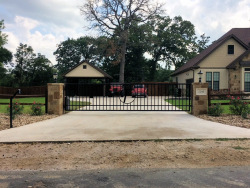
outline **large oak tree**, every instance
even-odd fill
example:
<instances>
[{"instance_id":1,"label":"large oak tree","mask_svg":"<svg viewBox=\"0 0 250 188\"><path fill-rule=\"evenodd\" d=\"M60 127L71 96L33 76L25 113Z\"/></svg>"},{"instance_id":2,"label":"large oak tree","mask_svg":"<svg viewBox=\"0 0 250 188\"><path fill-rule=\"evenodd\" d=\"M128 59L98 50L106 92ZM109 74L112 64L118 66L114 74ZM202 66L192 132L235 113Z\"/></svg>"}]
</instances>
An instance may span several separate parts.
<instances>
[{"instance_id":1,"label":"large oak tree","mask_svg":"<svg viewBox=\"0 0 250 188\"><path fill-rule=\"evenodd\" d=\"M98 28L101 32L112 36L117 38L117 50L119 59L120 67L119 82L124 83L124 75L126 58L126 54L128 39L128 34L134 22L143 23L149 19L153 16L162 12L162 4L156 3L152 0L88 0L80 9L82 13L87 19L87 20L91 22L92 26L91 28Z\"/></svg>"}]
</instances>

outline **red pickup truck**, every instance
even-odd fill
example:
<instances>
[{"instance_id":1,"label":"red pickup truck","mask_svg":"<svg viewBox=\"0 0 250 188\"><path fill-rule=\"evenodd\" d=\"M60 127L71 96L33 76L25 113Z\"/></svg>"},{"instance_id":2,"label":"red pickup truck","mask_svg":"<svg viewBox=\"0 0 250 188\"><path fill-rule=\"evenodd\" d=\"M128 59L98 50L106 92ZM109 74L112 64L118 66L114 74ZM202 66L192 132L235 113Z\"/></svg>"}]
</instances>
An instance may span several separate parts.
<instances>
[{"instance_id":1,"label":"red pickup truck","mask_svg":"<svg viewBox=\"0 0 250 188\"><path fill-rule=\"evenodd\" d=\"M147 97L147 89L144 84L137 84L133 86L132 91L132 96L133 98L138 96L142 96Z\"/></svg>"},{"instance_id":2,"label":"red pickup truck","mask_svg":"<svg viewBox=\"0 0 250 188\"><path fill-rule=\"evenodd\" d=\"M111 83L109 91L110 91L110 96L114 96L117 95L123 97L124 95L124 88L122 84L118 83Z\"/></svg>"}]
</instances>

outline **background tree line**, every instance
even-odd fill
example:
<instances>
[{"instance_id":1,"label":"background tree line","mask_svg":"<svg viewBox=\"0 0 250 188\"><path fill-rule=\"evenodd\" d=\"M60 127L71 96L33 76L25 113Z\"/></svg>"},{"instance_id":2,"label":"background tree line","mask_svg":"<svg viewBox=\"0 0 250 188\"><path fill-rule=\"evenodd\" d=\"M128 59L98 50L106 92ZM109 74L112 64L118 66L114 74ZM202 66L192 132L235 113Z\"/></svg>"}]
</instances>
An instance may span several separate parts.
<instances>
[{"instance_id":1,"label":"background tree line","mask_svg":"<svg viewBox=\"0 0 250 188\"><path fill-rule=\"evenodd\" d=\"M126 46L125 57L126 65L124 68L124 82L156 81L158 82L171 81L171 74L173 70L178 68L207 47L209 37L202 35L198 37L195 32L195 26L189 21L183 20L181 16L177 16L172 18L155 14L146 20L142 21L140 17L136 19L131 20L130 26L126 32ZM53 72L57 71L59 74L59 81L63 82L63 74L82 61L87 61L102 69L113 77L115 82L120 81L121 61L121 51L120 26L114 29L112 33L108 35L103 32L97 37L86 36L75 39L69 38L58 45L54 54L56 58L57 64L53 65L44 55L34 53L32 47L22 43L18 46L14 56L10 51L3 47L7 42L7 35L2 33L4 26L3 19L0 23L0 85L5 86L18 86L45 85L49 82L53 82Z\"/></svg>"},{"instance_id":2,"label":"background tree line","mask_svg":"<svg viewBox=\"0 0 250 188\"><path fill-rule=\"evenodd\" d=\"M173 72L173 68L177 69L204 49L206 48L209 40L204 34L199 37L196 35L194 25L189 21L183 20L181 16L177 16L173 18L166 16L155 15L145 22L140 22L136 21L132 22L127 34L128 38L127 40L125 57L126 63L124 71L124 81L127 82L154 81L160 82L171 81L171 73ZM88 61L113 76L114 81L120 81L120 67L121 59L119 34L114 31L113 35L105 35L105 34L95 37L86 36L75 39L68 38L67 40L60 43L57 49L54 53L57 61L56 69L59 71L59 76L82 61Z\"/></svg>"},{"instance_id":3,"label":"background tree line","mask_svg":"<svg viewBox=\"0 0 250 188\"><path fill-rule=\"evenodd\" d=\"M45 85L49 82L53 82L53 66L51 62L43 55L39 53L35 54L32 47L25 44L20 43L16 50L14 57L10 51L3 47L7 42L7 35L1 32L4 28L4 22L3 19L0 23L0 86L8 86L12 87L25 86L36 86ZM15 59L15 62L12 60Z\"/></svg>"}]
</instances>

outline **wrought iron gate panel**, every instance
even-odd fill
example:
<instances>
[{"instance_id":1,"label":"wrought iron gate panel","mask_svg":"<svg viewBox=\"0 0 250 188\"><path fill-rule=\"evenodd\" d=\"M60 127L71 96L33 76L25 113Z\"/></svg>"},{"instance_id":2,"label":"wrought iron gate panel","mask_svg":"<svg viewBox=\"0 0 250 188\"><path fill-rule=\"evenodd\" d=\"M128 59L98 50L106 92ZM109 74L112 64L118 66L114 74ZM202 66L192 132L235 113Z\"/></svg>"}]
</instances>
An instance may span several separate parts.
<instances>
[{"instance_id":1,"label":"wrought iron gate panel","mask_svg":"<svg viewBox=\"0 0 250 188\"><path fill-rule=\"evenodd\" d=\"M191 84L161 83L150 83L116 84L75 84L65 83L65 110L68 111L190 111L192 106L191 93Z\"/></svg>"}]
</instances>

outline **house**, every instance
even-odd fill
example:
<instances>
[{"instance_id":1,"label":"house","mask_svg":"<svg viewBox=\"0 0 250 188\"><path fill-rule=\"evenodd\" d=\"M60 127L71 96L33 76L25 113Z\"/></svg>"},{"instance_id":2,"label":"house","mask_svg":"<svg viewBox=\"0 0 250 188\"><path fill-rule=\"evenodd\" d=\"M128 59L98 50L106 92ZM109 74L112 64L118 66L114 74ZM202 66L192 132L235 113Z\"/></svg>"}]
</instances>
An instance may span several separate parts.
<instances>
[{"instance_id":1,"label":"house","mask_svg":"<svg viewBox=\"0 0 250 188\"><path fill-rule=\"evenodd\" d=\"M71 96L77 95L80 96L103 96L107 95L108 91L108 87L106 87L106 84L110 83L110 82L113 78L101 69L86 61L83 61L65 73L64 74L63 76L65 80L67 91L66 95ZM99 84L98 86L94 87L93 88L93 84Z\"/></svg>"},{"instance_id":2,"label":"house","mask_svg":"<svg viewBox=\"0 0 250 188\"><path fill-rule=\"evenodd\" d=\"M83 61L75 66L71 69L65 73L64 73L63 77L65 78L65 83L109 83L112 78L112 77L102 70L101 69L86 61Z\"/></svg>"},{"instance_id":3,"label":"house","mask_svg":"<svg viewBox=\"0 0 250 188\"><path fill-rule=\"evenodd\" d=\"M199 76L198 72L202 72L201 82L205 82L209 83L209 88L215 92L220 93L226 92L235 93L245 93L250 92L250 28L233 28L216 41L212 43L209 47L204 50L198 55L189 61L177 70L172 74L173 80L179 83L186 83L199 82Z\"/></svg>"}]
</instances>

